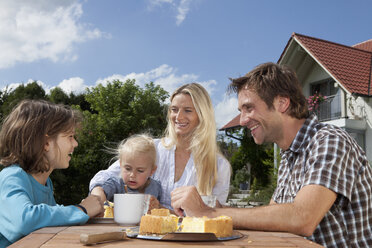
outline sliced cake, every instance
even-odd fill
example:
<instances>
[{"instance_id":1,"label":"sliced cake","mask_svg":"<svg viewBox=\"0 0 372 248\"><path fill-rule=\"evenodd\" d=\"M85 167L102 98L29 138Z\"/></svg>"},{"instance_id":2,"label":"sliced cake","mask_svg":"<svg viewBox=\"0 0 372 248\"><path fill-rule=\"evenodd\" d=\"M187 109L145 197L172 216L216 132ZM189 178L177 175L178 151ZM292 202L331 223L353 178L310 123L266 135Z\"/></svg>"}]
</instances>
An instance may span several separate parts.
<instances>
[{"instance_id":1,"label":"sliced cake","mask_svg":"<svg viewBox=\"0 0 372 248\"><path fill-rule=\"evenodd\" d=\"M151 210L151 215L147 214L141 217L140 227L139 232L141 234L167 234L165 233L175 232L178 228L178 217L174 215L171 215L168 209L155 209Z\"/></svg>"},{"instance_id":2,"label":"sliced cake","mask_svg":"<svg viewBox=\"0 0 372 248\"><path fill-rule=\"evenodd\" d=\"M181 229L182 232L209 233L213 233L218 237L227 237L232 236L233 228L232 218L227 216L218 216L220 217L212 218L204 217L200 218L194 217L185 217L182 222Z\"/></svg>"}]
</instances>

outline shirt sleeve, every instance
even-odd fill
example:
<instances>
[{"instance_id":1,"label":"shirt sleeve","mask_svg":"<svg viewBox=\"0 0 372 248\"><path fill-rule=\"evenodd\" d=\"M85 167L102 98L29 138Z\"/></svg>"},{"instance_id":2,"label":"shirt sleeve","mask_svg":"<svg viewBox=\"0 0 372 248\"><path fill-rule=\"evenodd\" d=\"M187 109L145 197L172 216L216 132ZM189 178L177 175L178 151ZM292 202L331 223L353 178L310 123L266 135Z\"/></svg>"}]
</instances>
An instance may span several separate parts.
<instances>
[{"instance_id":1,"label":"shirt sleeve","mask_svg":"<svg viewBox=\"0 0 372 248\"><path fill-rule=\"evenodd\" d=\"M105 193L107 200L113 202L114 194L116 194L125 193L124 188L125 187L124 184L123 180L119 177L109 177L102 185L102 187Z\"/></svg>"},{"instance_id":2,"label":"shirt sleeve","mask_svg":"<svg viewBox=\"0 0 372 248\"><path fill-rule=\"evenodd\" d=\"M0 193L1 209L0 219L1 233L12 243L24 236L40 228L50 226L72 225L83 224L87 222L90 217L75 206L49 205L51 203L55 203L52 190L46 196L45 203L35 204L33 202L33 194L38 194L38 192L34 192L31 184L29 181L26 173L22 175L5 177L1 185L2 185Z\"/></svg>"},{"instance_id":3,"label":"shirt sleeve","mask_svg":"<svg viewBox=\"0 0 372 248\"><path fill-rule=\"evenodd\" d=\"M116 178L120 177L120 163L118 159L117 161L112 164L108 169L99 171L95 176L91 179L89 187L89 191L91 192L95 187L99 186L103 187L101 186L110 178Z\"/></svg>"},{"instance_id":4,"label":"shirt sleeve","mask_svg":"<svg viewBox=\"0 0 372 248\"><path fill-rule=\"evenodd\" d=\"M154 179L150 178L150 183L145 190L145 193L148 194L152 195L158 199L159 203L162 195L162 187L159 181Z\"/></svg>"},{"instance_id":5,"label":"shirt sleeve","mask_svg":"<svg viewBox=\"0 0 372 248\"><path fill-rule=\"evenodd\" d=\"M333 132L327 131L321 131L317 133L312 140L311 144L312 148L307 159L307 165L305 168L304 186L311 184L321 185L339 194L341 194L350 200L351 199L353 186L358 175L360 168L357 163L354 162L356 158L357 149L353 147L353 141L346 137L340 130L334 130Z\"/></svg>"},{"instance_id":6,"label":"shirt sleeve","mask_svg":"<svg viewBox=\"0 0 372 248\"><path fill-rule=\"evenodd\" d=\"M230 184L231 168L230 164L224 157L220 156L218 156L217 167L218 171L217 176L217 182L213 189L212 194L216 196L220 204L224 205L226 202L228 196Z\"/></svg>"}]
</instances>

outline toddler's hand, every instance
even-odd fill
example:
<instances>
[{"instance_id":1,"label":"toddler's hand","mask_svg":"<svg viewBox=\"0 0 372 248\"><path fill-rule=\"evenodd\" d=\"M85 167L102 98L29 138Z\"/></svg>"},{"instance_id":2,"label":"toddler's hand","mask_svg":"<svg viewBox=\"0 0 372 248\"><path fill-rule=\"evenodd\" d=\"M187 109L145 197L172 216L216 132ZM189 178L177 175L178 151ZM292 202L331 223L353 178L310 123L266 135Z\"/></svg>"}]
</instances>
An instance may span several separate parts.
<instances>
[{"instance_id":1,"label":"toddler's hand","mask_svg":"<svg viewBox=\"0 0 372 248\"><path fill-rule=\"evenodd\" d=\"M160 208L160 204L158 200L153 196L152 195L149 202L149 206L148 213L150 213L152 209L159 208Z\"/></svg>"}]
</instances>

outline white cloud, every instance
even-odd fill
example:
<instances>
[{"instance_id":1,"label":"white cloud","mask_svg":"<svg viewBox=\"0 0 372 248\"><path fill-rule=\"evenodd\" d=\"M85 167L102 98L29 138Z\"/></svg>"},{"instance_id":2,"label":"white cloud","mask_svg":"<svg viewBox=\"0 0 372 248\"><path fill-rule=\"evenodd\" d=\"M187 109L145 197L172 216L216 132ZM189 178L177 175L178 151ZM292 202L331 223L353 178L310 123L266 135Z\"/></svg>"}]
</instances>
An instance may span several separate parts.
<instances>
[{"instance_id":1,"label":"white cloud","mask_svg":"<svg viewBox=\"0 0 372 248\"><path fill-rule=\"evenodd\" d=\"M148 5L149 10L154 10L156 6L157 7L161 7L166 4L170 5L176 12L176 23L178 27L185 19L187 15L190 10L190 5L193 0L149 0L149 7Z\"/></svg>"},{"instance_id":2,"label":"white cloud","mask_svg":"<svg viewBox=\"0 0 372 248\"><path fill-rule=\"evenodd\" d=\"M191 0L181 0L179 6L177 8L178 13L176 17L176 24L179 25L185 20L186 16L188 13L190 9L190 6Z\"/></svg>"},{"instance_id":3,"label":"white cloud","mask_svg":"<svg viewBox=\"0 0 372 248\"><path fill-rule=\"evenodd\" d=\"M73 78L66 79L59 83L58 86L68 94L69 94L72 92L76 94L83 93L86 89L86 88L90 86L84 84L84 80L82 78L78 77L71 77Z\"/></svg>"},{"instance_id":4,"label":"white cloud","mask_svg":"<svg viewBox=\"0 0 372 248\"><path fill-rule=\"evenodd\" d=\"M211 80L203 82L198 82L198 76L194 74L187 74L177 75L177 69L170 66L166 64L160 66L147 72L137 73L133 72L129 74L125 75L115 74L106 78L97 80L96 84L106 85L108 81L111 82L114 80L119 80L124 82L128 79L135 79L137 84L142 87L147 83L152 82L157 85L159 85L166 90L171 94L175 89L184 84L188 83L197 82L201 84L205 87L210 94L212 94L214 90L214 85L218 84L214 81L216 80Z\"/></svg>"},{"instance_id":5,"label":"white cloud","mask_svg":"<svg viewBox=\"0 0 372 248\"><path fill-rule=\"evenodd\" d=\"M218 129L222 127L234 118L239 114L238 107L238 101L236 97L229 96L225 95L224 99L215 106L215 112L216 124Z\"/></svg>"},{"instance_id":6,"label":"white cloud","mask_svg":"<svg viewBox=\"0 0 372 248\"><path fill-rule=\"evenodd\" d=\"M35 82L39 85L45 90L46 94L49 94L51 89L52 90L56 87L60 87L65 93L69 94L72 92L76 94L83 93L89 86L85 84L83 79L79 77L71 77L73 78L66 79L61 82L56 86L52 86L52 87L39 80L27 79L29 80L25 83L12 83L3 88L2 91L6 90L10 92L14 90L19 86L23 84L23 85L27 85L31 83Z\"/></svg>"},{"instance_id":7,"label":"white cloud","mask_svg":"<svg viewBox=\"0 0 372 248\"><path fill-rule=\"evenodd\" d=\"M174 1L172 0L150 0L149 3L150 1L150 5L158 5L158 6L164 3L173 4Z\"/></svg>"},{"instance_id":8,"label":"white cloud","mask_svg":"<svg viewBox=\"0 0 372 248\"><path fill-rule=\"evenodd\" d=\"M54 62L59 61L73 61L78 57L74 52L74 45L92 39L100 38L103 34L100 30L89 28L87 24L78 23L83 12L82 7L78 0L51 1L47 0L35 0L31 1L27 0L0 0L0 69L14 66L16 63L31 62L43 59L48 59Z\"/></svg>"}]
</instances>

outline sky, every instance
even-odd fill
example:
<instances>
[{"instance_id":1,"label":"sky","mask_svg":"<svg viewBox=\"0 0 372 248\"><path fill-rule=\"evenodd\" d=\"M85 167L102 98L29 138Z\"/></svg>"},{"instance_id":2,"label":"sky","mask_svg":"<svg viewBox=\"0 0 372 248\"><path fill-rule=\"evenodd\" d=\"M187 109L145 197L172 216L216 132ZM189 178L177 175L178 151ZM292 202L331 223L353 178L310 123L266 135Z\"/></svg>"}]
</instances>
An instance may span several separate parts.
<instances>
[{"instance_id":1,"label":"sky","mask_svg":"<svg viewBox=\"0 0 372 248\"><path fill-rule=\"evenodd\" d=\"M87 87L93 87L100 83L104 85L113 80L135 79L137 84L142 87L151 81L160 85L170 93L183 84L194 82L202 84L209 91L215 110L217 128L223 126L238 114L237 98L235 94L226 94L229 79L242 76L259 64L267 62L277 62L293 32L318 38L350 46L372 38L372 0L314 0L310 1L300 0L53 0L0 0L0 90L36 81L48 92L55 87L60 87L68 93L83 93Z\"/></svg>"}]
</instances>

